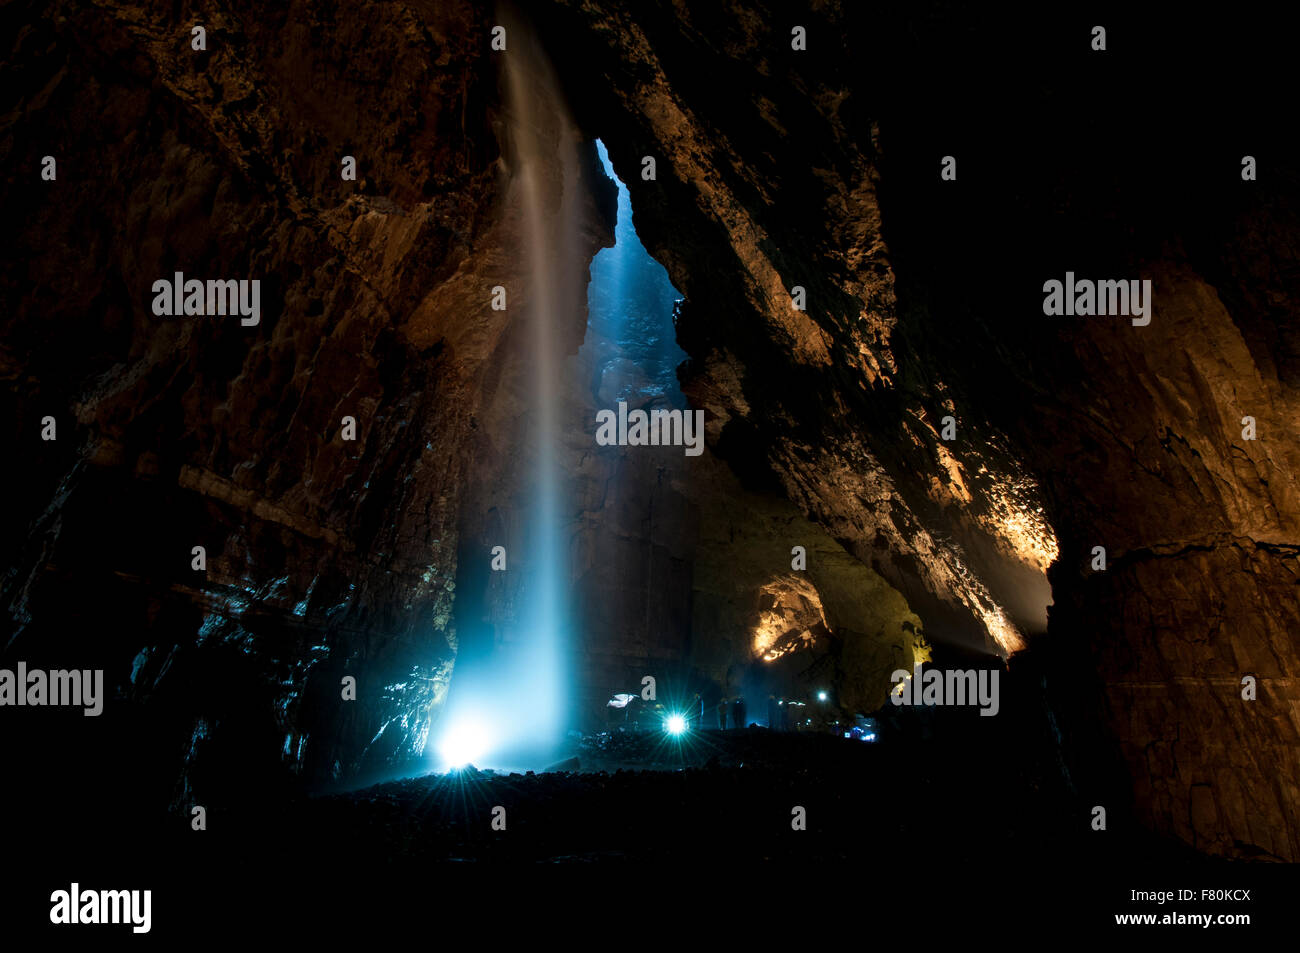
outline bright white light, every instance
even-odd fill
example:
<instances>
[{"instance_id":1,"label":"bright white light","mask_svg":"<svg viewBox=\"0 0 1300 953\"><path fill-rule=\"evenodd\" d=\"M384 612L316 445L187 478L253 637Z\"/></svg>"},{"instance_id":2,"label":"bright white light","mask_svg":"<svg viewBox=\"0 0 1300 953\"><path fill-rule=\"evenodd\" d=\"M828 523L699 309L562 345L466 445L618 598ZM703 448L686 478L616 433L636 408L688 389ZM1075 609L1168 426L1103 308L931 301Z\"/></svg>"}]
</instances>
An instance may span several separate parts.
<instances>
[{"instance_id":1,"label":"bright white light","mask_svg":"<svg viewBox=\"0 0 1300 953\"><path fill-rule=\"evenodd\" d=\"M668 715L664 722L665 729L669 734L674 736L683 734L687 729L687 723L685 718L679 714Z\"/></svg>"},{"instance_id":2,"label":"bright white light","mask_svg":"<svg viewBox=\"0 0 1300 953\"><path fill-rule=\"evenodd\" d=\"M818 692L818 697L820 701L826 701L828 697L827 692L823 691Z\"/></svg>"},{"instance_id":3,"label":"bright white light","mask_svg":"<svg viewBox=\"0 0 1300 953\"><path fill-rule=\"evenodd\" d=\"M487 735L482 726L475 722L462 722L451 728L443 737L438 749L440 755L449 768L457 768L481 758L488 748L489 742Z\"/></svg>"}]
</instances>

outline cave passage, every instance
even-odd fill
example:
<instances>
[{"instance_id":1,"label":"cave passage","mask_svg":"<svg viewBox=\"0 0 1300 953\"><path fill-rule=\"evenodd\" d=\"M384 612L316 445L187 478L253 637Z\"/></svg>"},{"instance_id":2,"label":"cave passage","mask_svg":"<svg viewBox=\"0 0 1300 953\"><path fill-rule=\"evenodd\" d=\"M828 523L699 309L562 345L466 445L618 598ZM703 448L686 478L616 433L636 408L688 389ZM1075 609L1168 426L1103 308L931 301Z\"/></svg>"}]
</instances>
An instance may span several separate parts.
<instances>
[{"instance_id":1,"label":"cave passage","mask_svg":"<svg viewBox=\"0 0 1300 953\"><path fill-rule=\"evenodd\" d=\"M591 265L591 279L588 290L588 345L603 349L596 363L597 379L593 381L593 396L605 395L630 403L663 402L676 409L687 406L676 377L676 367L689 357L677 344L672 320L673 306L683 296L672 284L665 268L648 253L635 232L630 192L616 174L603 141L595 141L604 170L619 188L615 246L598 251ZM600 338L609 339L603 346Z\"/></svg>"}]
</instances>

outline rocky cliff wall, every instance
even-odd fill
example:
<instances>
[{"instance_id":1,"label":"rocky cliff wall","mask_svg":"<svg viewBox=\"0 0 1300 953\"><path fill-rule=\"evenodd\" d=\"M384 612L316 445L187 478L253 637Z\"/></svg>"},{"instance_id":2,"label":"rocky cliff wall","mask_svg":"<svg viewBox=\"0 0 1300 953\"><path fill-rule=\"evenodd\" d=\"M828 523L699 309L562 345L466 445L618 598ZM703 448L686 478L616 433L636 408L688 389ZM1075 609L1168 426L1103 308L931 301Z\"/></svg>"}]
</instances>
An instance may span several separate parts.
<instances>
[{"instance_id":1,"label":"rocky cliff wall","mask_svg":"<svg viewBox=\"0 0 1300 953\"><path fill-rule=\"evenodd\" d=\"M1244 20L1208 39L1192 17L1103 11L1112 46L1094 53L1082 22L1065 10L1026 26L1011 13L933 5L892 12L852 5L556 3L538 19L558 50L579 116L607 140L633 191L639 233L688 298L678 338L693 358L682 386L712 419L711 446L741 470L770 473L798 506L899 587L933 634L1018 650L1026 632L1049 631L1060 713L1083 734L1105 726L1078 755L1074 779L1107 804L1129 797L1107 780L1105 749L1121 751L1137 815L1150 826L1218 853L1297 858L1295 645L1292 617L1296 591L1295 146L1268 103L1282 78L1271 72L1267 29ZM1044 281L1078 277L1150 279L1155 315L1146 327L1122 317L1046 317ZM1184 77L1158 104L1149 99L1154 75ZM1246 154L1271 170L1253 182L1241 177ZM657 158L656 181L636 177L643 155ZM1258 679L1259 700L1242 700L1244 676ZM1107 570L1091 570L1094 546L1106 547ZM791 306L796 284L808 292L806 313ZM943 441L942 417L955 418L957 439ZM1210 69L1195 54L1208 43L1218 51ZM953 182L940 178L948 154L959 170ZM794 27L806 30L807 50L792 49ZM1244 69L1252 96L1231 91Z\"/></svg>"},{"instance_id":2,"label":"rocky cliff wall","mask_svg":"<svg viewBox=\"0 0 1300 953\"><path fill-rule=\"evenodd\" d=\"M811 643L774 661L796 686L829 672L840 696L867 707L879 696L870 673L935 641L1013 654L1012 672L1032 664L1070 744L1070 776L1084 793L1213 853L1297 859L1296 386L1297 170L1288 134L1270 105L1268 32L1217 31L1211 57L1193 18L1108 14L1112 49L1096 56L1072 14L1043 17L1032 45L1014 14L935 4L920 7L546 0L505 55L542 42L568 101L539 116L512 114L489 36L497 14L465 4L138 6L112 3L7 6L1 139L11 250L1 276L4 438L23 452L3 511L5 660L105 668L149 796L179 804L229 781L354 778L419 756L465 635L516 626L519 580L482 571L489 547L526 531L532 334L513 131L522 120L584 157L572 283L612 235L613 195L589 141L601 136L632 195L638 233L687 299L676 322L685 397L707 413L709 455L689 468L680 454L593 453L585 423L597 404L580 301L559 325L557 346L570 364L561 465L571 492L568 580L583 623L577 651L591 697L651 662L722 687L767 653ZM262 321L161 319L148 309L152 281L179 271L198 278L261 277ZM1065 274L1153 281L1153 319L1045 317L1042 282ZM560 208L558 164L546 164L541 208ZM808 576L790 576L789 547L810 540ZM40 765L58 760L37 737L22 749ZM338 704L340 679L355 672L358 702ZM1258 181L1240 178L1245 153L1259 160ZM189 45L194 23L206 25L207 50ZM43 156L57 157L58 178L40 180ZM356 181L339 177L343 155L357 158ZM505 313L490 308L496 285L511 294ZM44 416L56 418L58 440L39 439ZM1240 698L1245 675L1258 679L1258 700ZM194 545L207 548L207 570L190 568ZM939 178L944 155L956 157L956 180ZM1151 89L1158 75L1179 77L1176 91Z\"/></svg>"}]
</instances>

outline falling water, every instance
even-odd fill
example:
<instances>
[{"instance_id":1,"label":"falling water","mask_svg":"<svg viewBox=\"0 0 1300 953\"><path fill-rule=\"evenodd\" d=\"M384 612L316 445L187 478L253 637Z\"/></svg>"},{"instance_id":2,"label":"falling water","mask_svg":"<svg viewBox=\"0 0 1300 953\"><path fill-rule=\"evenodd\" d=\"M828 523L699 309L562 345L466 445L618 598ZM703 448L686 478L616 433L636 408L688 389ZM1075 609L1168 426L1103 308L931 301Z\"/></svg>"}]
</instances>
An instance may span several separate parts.
<instances>
[{"instance_id":1,"label":"falling water","mask_svg":"<svg viewBox=\"0 0 1300 953\"><path fill-rule=\"evenodd\" d=\"M535 697L530 727L536 742L544 744L562 731L567 682L561 661L566 554L561 539L557 450L560 438L558 417L560 364L557 344L564 319L571 317L580 289L565 281L580 253L577 244L578 212L577 135L562 110L552 77L539 56L534 56L527 72L510 58L506 66L517 155L529 281L528 301L533 325L536 423L532 435L536 442L536 482L530 562L533 572L532 598L526 605L532 635L526 650L530 683L542 697ZM560 135L548 145L557 151L562 176L557 236L549 231L541 178L555 160L547 154L543 118L549 114Z\"/></svg>"},{"instance_id":2,"label":"falling water","mask_svg":"<svg viewBox=\"0 0 1300 953\"><path fill-rule=\"evenodd\" d=\"M481 656L457 665L437 745L441 767L471 761L482 767L535 767L553 757L565 733L570 679L566 664L567 580L559 466L562 328L571 327L585 292L580 244L578 136L543 54L532 47L524 30L508 26L509 50L501 53L509 146L503 150L510 177L506 200L507 215L520 239L519 260L523 262L523 286L510 288L509 319L527 324L532 372L528 391L530 403L519 460L525 461L524 483L531 485L527 506L527 541L521 558L509 555L508 570L522 574L517 617L509 638Z\"/></svg>"}]
</instances>

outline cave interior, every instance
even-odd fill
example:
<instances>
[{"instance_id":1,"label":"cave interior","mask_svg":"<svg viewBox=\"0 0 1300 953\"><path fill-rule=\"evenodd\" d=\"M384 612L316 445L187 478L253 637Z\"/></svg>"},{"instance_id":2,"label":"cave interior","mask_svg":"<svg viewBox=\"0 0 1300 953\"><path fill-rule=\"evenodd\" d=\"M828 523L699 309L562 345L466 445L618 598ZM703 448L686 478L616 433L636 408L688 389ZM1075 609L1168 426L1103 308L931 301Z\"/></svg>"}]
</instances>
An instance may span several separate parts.
<instances>
[{"instance_id":1,"label":"cave interior","mask_svg":"<svg viewBox=\"0 0 1300 953\"><path fill-rule=\"evenodd\" d=\"M4 101L3 427L8 448L0 669L103 671L103 713L5 705L6 815L38 844L59 843L95 871L130 858L143 872L256 862L307 869L343 855L361 871L409 860L839 860L878 870L892 857L999 858L1018 865L1233 864L1300 860L1300 495L1299 152L1281 108L1281 32L1261 13L1224 22L1120 6L1021 13L948 4L541 0L512 8L467 0L183 5L19 1L5 5ZM151 287L179 277L261 281L258 323L182 308L160 316ZM996 705L898 705L896 674L931 669L997 686ZM1132 312L1046 314L1045 281L1132 281Z\"/></svg>"}]
</instances>

